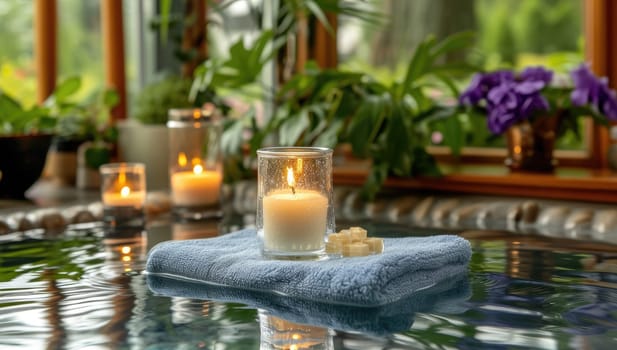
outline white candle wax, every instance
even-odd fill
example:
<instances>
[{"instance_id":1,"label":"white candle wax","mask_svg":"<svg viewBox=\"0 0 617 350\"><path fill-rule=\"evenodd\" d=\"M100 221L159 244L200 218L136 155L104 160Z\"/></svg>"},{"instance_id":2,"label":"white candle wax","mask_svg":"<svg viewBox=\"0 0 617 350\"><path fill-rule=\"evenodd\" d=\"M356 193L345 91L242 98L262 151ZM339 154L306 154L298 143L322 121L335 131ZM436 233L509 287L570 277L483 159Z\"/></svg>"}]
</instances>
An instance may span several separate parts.
<instances>
[{"instance_id":1,"label":"white candle wax","mask_svg":"<svg viewBox=\"0 0 617 350\"><path fill-rule=\"evenodd\" d=\"M185 171L172 174L171 178L172 196L173 205L184 206L202 206L216 204L219 200L222 178L220 173L215 171L203 171L197 173L193 171Z\"/></svg>"},{"instance_id":2,"label":"white candle wax","mask_svg":"<svg viewBox=\"0 0 617 350\"><path fill-rule=\"evenodd\" d=\"M276 191L267 195L263 198L263 219L264 245L267 250L290 251L307 251L318 250L323 247L326 228L328 204L328 199L323 195L315 191L303 190L296 189L294 194L291 190Z\"/></svg>"},{"instance_id":3,"label":"white candle wax","mask_svg":"<svg viewBox=\"0 0 617 350\"><path fill-rule=\"evenodd\" d=\"M132 191L127 193L113 192L104 192L102 198L104 205L110 207L119 207L123 206L128 207L130 206L140 208L138 207L142 207L145 200L146 195L144 191Z\"/></svg>"}]
</instances>

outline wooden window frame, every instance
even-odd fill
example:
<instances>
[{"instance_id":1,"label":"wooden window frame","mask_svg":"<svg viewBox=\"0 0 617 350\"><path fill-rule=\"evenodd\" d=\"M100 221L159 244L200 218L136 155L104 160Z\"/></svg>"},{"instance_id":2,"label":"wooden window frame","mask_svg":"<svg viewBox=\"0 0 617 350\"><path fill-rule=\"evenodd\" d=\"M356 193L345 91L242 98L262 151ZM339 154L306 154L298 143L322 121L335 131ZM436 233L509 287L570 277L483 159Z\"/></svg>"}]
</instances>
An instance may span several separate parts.
<instances>
[{"instance_id":1,"label":"wooden window frame","mask_svg":"<svg viewBox=\"0 0 617 350\"><path fill-rule=\"evenodd\" d=\"M586 129L586 138L589 142L588 149L584 151L556 150L556 156L560 165L555 174L511 174L503 164L506 154L504 149L465 148L457 165L444 148L428 147L443 166L445 174L442 178L389 178L386 182L386 186L412 190L424 190L484 194L519 196L617 203L617 176L609 169L607 152L611 142L607 128L595 124L589 119ZM608 77L612 88L617 87L617 21L611 20L617 17L617 2L610 0L583 0L584 11L585 58L596 74ZM361 185L366 179L368 163L350 161L335 169L334 179L337 184L350 185ZM336 41L328 41L316 36L315 57L324 57L336 51Z\"/></svg>"},{"instance_id":2,"label":"wooden window frame","mask_svg":"<svg viewBox=\"0 0 617 350\"><path fill-rule=\"evenodd\" d=\"M613 62L617 62L617 46L615 42L617 38L617 23L609 18L617 18L617 4L610 0L583 0L584 12L585 60L591 64L593 70L599 75L609 77L612 86L616 88L617 76L617 68ZM602 126L596 125L589 119L586 123L586 133L585 138L588 142L586 150L557 150L555 154L561 166L593 168L599 169L608 167L607 158L607 150L610 143L607 130ZM506 151L502 149L492 148L466 147L458 161L465 163L501 163L506 156ZM332 53L336 53L336 39L332 40L331 35L324 35L323 28L318 28L315 41L315 58L321 58L320 63L321 67L333 67L332 63L327 59ZM441 162L451 162L455 161L446 148L442 147L429 147L429 151ZM336 22L333 20L333 27L336 31Z\"/></svg>"},{"instance_id":3,"label":"wooden window frame","mask_svg":"<svg viewBox=\"0 0 617 350\"><path fill-rule=\"evenodd\" d=\"M607 129L596 124L589 128L591 144L589 155L578 152L557 151L557 157L561 159L561 165L555 174L541 175L508 173L502 163L505 154L498 151L466 149L463 153L463 163L492 162L496 165L486 165L482 169L475 165L455 166L447 165L446 176L436 179L389 179L386 185L411 189L424 189L474 193L540 197L546 198L582 200L617 203L617 176L608 170L607 152L610 142ZM584 0L586 59L597 74L607 76L613 87L617 81L617 21L610 20L617 17L617 2L610 0ZM124 70L124 45L122 25L122 0L101 0L106 74L106 83L120 90L122 105L114 111L114 118L124 118L126 114L126 92ZM36 12L35 18L36 38L35 59L38 68L37 85L39 100L49 95L55 83L56 71L56 30L57 16L55 8L56 0L35 0ZM312 55L323 68L336 66L336 37L332 37L322 28L317 28ZM334 178L338 184L360 185L366 176L366 162L358 166L352 164L335 170ZM331 16L332 26L336 34L336 19ZM438 159L444 159L445 155L436 154ZM572 173L568 166L578 167Z\"/></svg>"},{"instance_id":4,"label":"wooden window frame","mask_svg":"<svg viewBox=\"0 0 617 350\"><path fill-rule=\"evenodd\" d=\"M101 12L101 25L103 49L103 60L105 71L105 81L107 86L116 89L120 98L119 103L111 112L113 121L126 118L126 87L123 19L122 0L100 0ZM37 99L40 104L52 93L55 87L57 76L57 45L58 41L57 34L57 0L34 0L35 12L34 20L35 38L34 59L36 63L37 75Z\"/></svg>"}]
</instances>

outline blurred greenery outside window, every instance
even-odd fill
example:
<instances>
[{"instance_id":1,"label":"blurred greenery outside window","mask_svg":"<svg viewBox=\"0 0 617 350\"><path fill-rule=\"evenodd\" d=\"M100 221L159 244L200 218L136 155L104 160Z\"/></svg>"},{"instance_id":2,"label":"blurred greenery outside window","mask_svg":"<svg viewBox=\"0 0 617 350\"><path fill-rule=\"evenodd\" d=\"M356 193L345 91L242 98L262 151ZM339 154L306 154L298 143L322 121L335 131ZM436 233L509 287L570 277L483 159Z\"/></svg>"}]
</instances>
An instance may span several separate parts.
<instances>
[{"instance_id":1,"label":"blurred greenery outside window","mask_svg":"<svg viewBox=\"0 0 617 350\"><path fill-rule=\"evenodd\" d=\"M58 28L57 52L58 58L58 81L71 76L80 76L82 81L81 89L75 94L74 99L79 100L86 98L91 94L104 87L104 66L102 50L102 40L100 16L100 1L64 0L57 0Z\"/></svg>"},{"instance_id":2,"label":"blurred greenery outside window","mask_svg":"<svg viewBox=\"0 0 617 350\"><path fill-rule=\"evenodd\" d=\"M338 37L339 68L346 69L362 70L385 82L400 79L416 45L430 34L441 39L453 33L470 30L476 33L476 44L463 59L487 70L503 68L513 68L519 70L527 66L543 65L552 69L565 78L569 70L584 61L583 24L583 0L386 0L382 1L370 0L367 5L384 14L383 22L377 26L363 23L344 17L339 18ZM489 148L503 147L505 143L504 137L492 137L486 126L486 119L464 116L462 120L465 132L465 146ZM585 151L588 147L588 132L582 132L583 138L579 140L571 133L559 139L558 149ZM436 124L429 130L433 145L440 145L449 132L442 125ZM458 82L461 90L468 84L469 78ZM581 121L581 131L590 125Z\"/></svg>"},{"instance_id":3,"label":"blurred greenery outside window","mask_svg":"<svg viewBox=\"0 0 617 350\"><path fill-rule=\"evenodd\" d=\"M82 87L73 98L77 100L85 98L104 84L102 50L100 22L100 1L58 0L58 31L57 52L58 56L57 81L73 76L81 76ZM34 1L14 0L1 0L0 5L0 60L0 88L15 98L27 107L36 103L36 76L34 58Z\"/></svg>"},{"instance_id":4,"label":"blurred greenery outside window","mask_svg":"<svg viewBox=\"0 0 617 350\"><path fill-rule=\"evenodd\" d=\"M33 20L34 16L33 5L31 1L17 0L1 0L0 6L0 89L20 101L26 108L36 104L36 75L33 51L34 39Z\"/></svg>"}]
</instances>

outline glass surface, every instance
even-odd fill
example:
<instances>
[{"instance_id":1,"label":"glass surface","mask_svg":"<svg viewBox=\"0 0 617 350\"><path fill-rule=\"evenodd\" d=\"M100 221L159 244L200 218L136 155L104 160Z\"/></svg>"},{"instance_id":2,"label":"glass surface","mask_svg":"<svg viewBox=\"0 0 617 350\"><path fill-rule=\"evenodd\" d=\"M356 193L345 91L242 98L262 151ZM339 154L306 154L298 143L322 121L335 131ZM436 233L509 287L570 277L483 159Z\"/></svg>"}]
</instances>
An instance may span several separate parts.
<instances>
[{"instance_id":1,"label":"glass surface","mask_svg":"<svg viewBox=\"0 0 617 350\"><path fill-rule=\"evenodd\" d=\"M148 287L143 271L147 253L159 241L182 238L177 227L164 221L152 224L146 232L113 239L104 238L105 232L99 223L75 225L61 233L45 234L37 230L0 236L0 349L21 348L120 348L143 349L198 348L215 349L254 349L294 335L283 332L279 337L267 332L286 329L293 320L262 319L268 314L242 304L154 294ZM322 329L317 326L293 328L311 335L315 343L336 349L425 349L448 348L477 349L614 349L617 344L617 279L615 259L617 248L611 245L489 231L459 232L469 239L473 248L467 290L449 303L435 303L425 297L414 311L403 311L404 322L394 323L391 330L376 334L355 327ZM404 225L353 221L354 225L366 227L371 235L386 237L424 235L458 231L408 227ZM223 219L203 224L203 237L211 237L216 226L221 234L242 228L254 219L254 214L226 213ZM347 314L350 322L357 318L357 327L367 327L379 314ZM197 226L191 226L190 239L199 237ZM339 220L339 227L348 227L352 223ZM315 324L324 320L315 318Z\"/></svg>"},{"instance_id":2,"label":"glass surface","mask_svg":"<svg viewBox=\"0 0 617 350\"><path fill-rule=\"evenodd\" d=\"M265 256L283 258L318 257L324 254L326 234L334 232L334 211L332 203L332 150L327 148L309 147L271 147L259 149L257 155L258 196L257 201L257 229L262 242L262 251Z\"/></svg>"},{"instance_id":3,"label":"glass surface","mask_svg":"<svg viewBox=\"0 0 617 350\"><path fill-rule=\"evenodd\" d=\"M33 25L34 13L34 5L33 1L13 0L2 0L0 4L0 41L2 45L0 49L0 89L25 106L30 107L36 103L36 76L33 52L34 44L34 29Z\"/></svg>"},{"instance_id":4,"label":"glass surface","mask_svg":"<svg viewBox=\"0 0 617 350\"><path fill-rule=\"evenodd\" d=\"M102 47L100 0L94 1L68 0L57 0L58 28L57 52L58 58L58 76L62 79L72 76L81 76L81 89L74 95L75 100L80 100L88 97L94 92L102 88L104 84L104 65Z\"/></svg>"}]
</instances>

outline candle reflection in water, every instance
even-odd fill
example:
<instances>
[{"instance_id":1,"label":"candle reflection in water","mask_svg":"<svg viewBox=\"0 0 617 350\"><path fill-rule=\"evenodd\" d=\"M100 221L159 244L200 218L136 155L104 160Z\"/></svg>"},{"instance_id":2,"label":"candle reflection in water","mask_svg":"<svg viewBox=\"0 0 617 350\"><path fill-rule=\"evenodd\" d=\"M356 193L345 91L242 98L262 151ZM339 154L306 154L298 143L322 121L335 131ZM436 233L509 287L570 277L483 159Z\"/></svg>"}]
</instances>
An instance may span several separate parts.
<instances>
[{"instance_id":1,"label":"candle reflection in water","mask_svg":"<svg viewBox=\"0 0 617 350\"><path fill-rule=\"evenodd\" d=\"M219 221L207 220L202 221L192 222L176 222L172 224L172 238L175 240L184 240L193 239L208 238L218 236L221 228L221 224Z\"/></svg>"},{"instance_id":2,"label":"candle reflection in water","mask_svg":"<svg viewBox=\"0 0 617 350\"><path fill-rule=\"evenodd\" d=\"M258 310L261 337L260 344L260 350L272 350L276 349L295 350L305 349L318 350L334 349L333 338L330 330L326 328L295 323L272 315L267 311L263 310Z\"/></svg>"},{"instance_id":3,"label":"candle reflection in water","mask_svg":"<svg viewBox=\"0 0 617 350\"><path fill-rule=\"evenodd\" d=\"M108 322L99 331L107 337L112 348L125 343L129 333L128 326L133 315L133 311L136 306L136 291L131 287L135 279L143 279L136 272L143 270L143 266L135 264L142 264L145 259L146 249L146 233L143 231L133 231L132 235L125 234L122 238L107 238L103 240L107 254L108 266L111 266L110 276L107 281L116 290L111 300L111 306L113 313Z\"/></svg>"},{"instance_id":4,"label":"candle reflection in water","mask_svg":"<svg viewBox=\"0 0 617 350\"><path fill-rule=\"evenodd\" d=\"M48 347L49 349L62 348L66 342L66 332L60 311L61 309L61 302L66 298L58 286L52 269L45 269L42 274L42 279L47 282L45 291L49 293L49 297L45 302L47 313L47 318L51 331L49 332Z\"/></svg>"}]
</instances>

